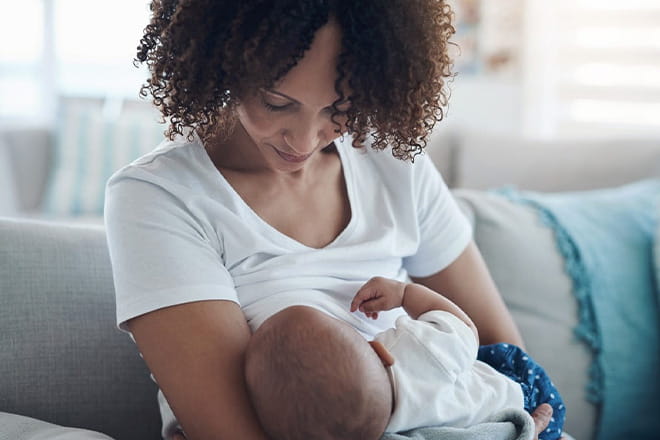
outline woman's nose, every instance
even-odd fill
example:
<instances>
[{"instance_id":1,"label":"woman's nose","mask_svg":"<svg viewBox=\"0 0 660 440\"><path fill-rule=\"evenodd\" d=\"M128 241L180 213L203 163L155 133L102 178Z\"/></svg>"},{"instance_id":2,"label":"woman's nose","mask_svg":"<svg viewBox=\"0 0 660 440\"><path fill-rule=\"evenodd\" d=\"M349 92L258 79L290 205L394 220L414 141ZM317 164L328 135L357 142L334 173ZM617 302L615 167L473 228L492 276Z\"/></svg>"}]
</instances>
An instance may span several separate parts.
<instances>
[{"instance_id":1,"label":"woman's nose","mask_svg":"<svg viewBox=\"0 0 660 440\"><path fill-rule=\"evenodd\" d=\"M303 155L308 154L315 150L320 145L329 142L328 133L332 133L332 121L320 121L312 123L302 124L302 121L295 125L297 126L283 132L283 137L288 147L295 151L295 153Z\"/></svg>"}]
</instances>

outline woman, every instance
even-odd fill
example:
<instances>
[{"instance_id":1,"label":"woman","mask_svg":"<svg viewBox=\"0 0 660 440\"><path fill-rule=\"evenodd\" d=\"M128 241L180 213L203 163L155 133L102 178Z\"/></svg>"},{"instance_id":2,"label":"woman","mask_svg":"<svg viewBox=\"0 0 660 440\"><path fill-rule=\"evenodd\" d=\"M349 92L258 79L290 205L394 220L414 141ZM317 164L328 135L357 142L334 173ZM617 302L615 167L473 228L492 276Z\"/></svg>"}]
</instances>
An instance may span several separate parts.
<instances>
[{"instance_id":1,"label":"woman","mask_svg":"<svg viewBox=\"0 0 660 440\"><path fill-rule=\"evenodd\" d=\"M361 285L375 274L403 280L410 274L414 280L446 295L464 309L477 324L484 345L505 340L522 346L522 341L471 238L469 227L427 157L406 164L423 150L428 133L441 116L448 94L445 82L451 77L447 46L452 31L450 8L443 1L279 1L153 0L151 20L138 48L138 60L149 65L152 75L142 94L151 93L164 118L169 120L168 142L114 175L107 187L106 223L116 289L118 323L133 336L159 387L164 437L191 439L265 439L247 397L243 375L243 354L253 328L281 308L298 303L312 305L349 322L368 338L389 325L401 312L393 312L373 323L348 312L349 300Z\"/></svg>"}]
</instances>

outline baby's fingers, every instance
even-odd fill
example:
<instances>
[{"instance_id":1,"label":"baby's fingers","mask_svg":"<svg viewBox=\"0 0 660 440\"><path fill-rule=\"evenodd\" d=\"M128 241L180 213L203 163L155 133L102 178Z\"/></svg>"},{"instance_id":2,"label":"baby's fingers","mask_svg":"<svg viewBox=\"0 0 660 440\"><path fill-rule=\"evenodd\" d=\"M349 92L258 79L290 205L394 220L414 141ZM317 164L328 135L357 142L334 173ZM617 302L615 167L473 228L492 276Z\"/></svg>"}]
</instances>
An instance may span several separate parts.
<instances>
[{"instance_id":1,"label":"baby's fingers","mask_svg":"<svg viewBox=\"0 0 660 440\"><path fill-rule=\"evenodd\" d=\"M386 310L387 310L386 305L386 299L383 297L377 297L365 301L359 304L358 310L366 314L371 314Z\"/></svg>"},{"instance_id":2,"label":"baby's fingers","mask_svg":"<svg viewBox=\"0 0 660 440\"><path fill-rule=\"evenodd\" d=\"M546 429L551 419L553 411L552 407L548 403L543 403L532 412L532 417L534 421L537 438L538 440L538 435Z\"/></svg>"},{"instance_id":3,"label":"baby's fingers","mask_svg":"<svg viewBox=\"0 0 660 440\"><path fill-rule=\"evenodd\" d=\"M378 297L377 293L376 291L365 286L359 290L353 299L351 303L350 308L351 312L358 310L365 311L361 309L361 305L368 301L372 301Z\"/></svg>"},{"instance_id":4,"label":"baby's fingers","mask_svg":"<svg viewBox=\"0 0 660 440\"><path fill-rule=\"evenodd\" d=\"M358 310L360 305L363 301L362 299L358 298L357 294L352 301L350 307L350 311L353 312L357 311Z\"/></svg>"}]
</instances>

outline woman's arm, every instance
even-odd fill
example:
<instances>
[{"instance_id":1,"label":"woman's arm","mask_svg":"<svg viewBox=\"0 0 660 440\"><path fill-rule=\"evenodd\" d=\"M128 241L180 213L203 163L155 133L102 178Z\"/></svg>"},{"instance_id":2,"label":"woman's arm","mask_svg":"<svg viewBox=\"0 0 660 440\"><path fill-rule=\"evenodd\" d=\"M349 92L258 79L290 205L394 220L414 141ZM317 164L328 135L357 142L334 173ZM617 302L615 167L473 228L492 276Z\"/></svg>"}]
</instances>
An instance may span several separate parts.
<instances>
[{"instance_id":1,"label":"woman's arm","mask_svg":"<svg viewBox=\"0 0 660 440\"><path fill-rule=\"evenodd\" d=\"M250 337L250 331L240 307L231 301L201 301L161 309L130 320L128 325L147 364L177 417L185 432L187 440L226 440L230 439L267 440L266 436L260 427L248 398L245 387L243 367L245 349Z\"/></svg>"},{"instance_id":2,"label":"woman's arm","mask_svg":"<svg viewBox=\"0 0 660 440\"><path fill-rule=\"evenodd\" d=\"M469 315L475 323L479 332L480 344L485 345L500 342L507 342L523 347L522 338L495 285L483 259L475 243L471 241L469 245L457 259L445 269L431 276L422 278L412 278L415 282L426 286L433 290L441 293L455 303ZM549 425L552 414L552 407L547 404L542 404L531 413L535 425L536 437ZM562 436L560 440L566 439Z\"/></svg>"},{"instance_id":3,"label":"woman's arm","mask_svg":"<svg viewBox=\"0 0 660 440\"><path fill-rule=\"evenodd\" d=\"M522 338L509 312L500 295L481 255L475 244L472 240L467 247L459 257L445 269L431 276L420 278L413 278L413 281L440 293L456 304L469 315L476 325L479 333L481 346L501 342L508 342L524 348Z\"/></svg>"}]
</instances>

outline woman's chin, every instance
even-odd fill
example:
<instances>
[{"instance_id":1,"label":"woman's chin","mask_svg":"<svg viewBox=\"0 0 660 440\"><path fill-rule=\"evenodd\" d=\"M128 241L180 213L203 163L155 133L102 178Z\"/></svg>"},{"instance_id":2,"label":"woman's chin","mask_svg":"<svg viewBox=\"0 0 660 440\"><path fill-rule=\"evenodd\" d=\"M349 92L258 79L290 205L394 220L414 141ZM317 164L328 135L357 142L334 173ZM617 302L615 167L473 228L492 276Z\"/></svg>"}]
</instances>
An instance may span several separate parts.
<instances>
[{"instance_id":1,"label":"woman's chin","mask_svg":"<svg viewBox=\"0 0 660 440\"><path fill-rule=\"evenodd\" d=\"M273 167L280 171L297 171L303 169L307 164L311 162L315 154L315 151L306 155L293 155L283 152L271 145L269 146L273 154L269 155L273 158L270 161Z\"/></svg>"},{"instance_id":2,"label":"woman's chin","mask_svg":"<svg viewBox=\"0 0 660 440\"><path fill-rule=\"evenodd\" d=\"M273 146L271 146L276 153L279 157L279 158L288 163L295 164L301 164L307 161L313 154L313 152L305 155L298 155L287 153L281 150L280 150Z\"/></svg>"}]
</instances>

